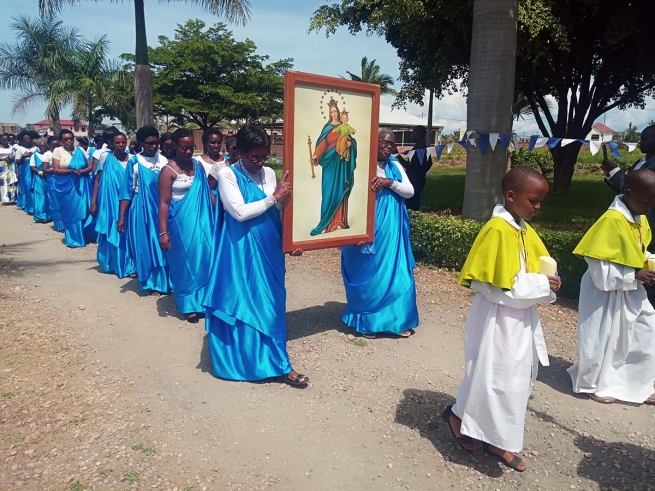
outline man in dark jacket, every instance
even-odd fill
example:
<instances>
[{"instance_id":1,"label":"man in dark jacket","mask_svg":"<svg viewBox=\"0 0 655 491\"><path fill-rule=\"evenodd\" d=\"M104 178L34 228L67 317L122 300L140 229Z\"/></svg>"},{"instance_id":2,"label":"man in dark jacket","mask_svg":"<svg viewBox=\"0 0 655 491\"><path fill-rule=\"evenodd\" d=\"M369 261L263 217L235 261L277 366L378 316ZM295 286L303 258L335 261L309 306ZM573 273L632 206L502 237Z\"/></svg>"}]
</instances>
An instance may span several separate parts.
<instances>
[{"instance_id":1,"label":"man in dark jacket","mask_svg":"<svg viewBox=\"0 0 655 491\"><path fill-rule=\"evenodd\" d=\"M420 206L421 195L426 183L426 176L430 169L433 163L430 151L426 146L426 128L423 126L416 126L413 130L412 135L412 139L414 143L412 150L414 152L412 156L408 161L403 158L399 160L405 169L409 179L414 188L414 193L413 197L406 199L406 205L408 209L418 211Z\"/></svg>"}]
</instances>

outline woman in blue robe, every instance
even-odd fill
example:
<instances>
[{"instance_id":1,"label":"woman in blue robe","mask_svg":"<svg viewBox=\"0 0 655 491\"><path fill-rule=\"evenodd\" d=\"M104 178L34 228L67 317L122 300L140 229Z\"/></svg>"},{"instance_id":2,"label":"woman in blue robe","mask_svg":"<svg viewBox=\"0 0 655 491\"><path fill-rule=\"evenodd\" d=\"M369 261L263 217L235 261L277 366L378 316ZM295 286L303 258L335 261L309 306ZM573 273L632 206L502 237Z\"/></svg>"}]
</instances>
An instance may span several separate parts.
<instances>
[{"instance_id":1,"label":"woman in blue robe","mask_svg":"<svg viewBox=\"0 0 655 491\"><path fill-rule=\"evenodd\" d=\"M264 166L269 154L269 140L265 131L259 127L245 126L237 132L237 144L241 160L219 171L219 196L225 211L222 227L213 248L214 253L204 303L206 310L206 329L214 374L218 377L231 380L252 381L276 377L291 385L305 388L310 380L292 369L286 347L286 312L285 259L282 250L282 231L280 213L276 204L283 201L292 191L285 178L278 184L273 169ZM291 255L299 255L301 251L296 251Z\"/></svg>"},{"instance_id":2,"label":"woman in blue robe","mask_svg":"<svg viewBox=\"0 0 655 491\"><path fill-rule=\"evenodd\" d=\"M22 131L17 135L17 139L20 145L17 150L15 156L15 162L18 178L18 196L16 202L16 206L22 209L29 214L33 214L34 208L32 189L32 176L29 163L32 155L38 151L35 145L35 141L40 137L36 131Z\"/></svg>"},{"instance_id":3,"label":"woman in blue robe","mask_svg":"<svg viewBox=\"0 0 655 491\"><path fill-rule=\"evenodd\" d=\"M32 155L29 162L32 179L32 183L34 210L33 218L36 223L46 223L52 219L49 206L47 177L43 170L44 168L42 158L48 150L48 145L46 140L40 140L37 146L39 152Z\"/></svg>"},{"instance_id":4,"label":"woman in blue robe","mask_svg":"<svg viewBox=\"0 0 655 491\"><path fill-rule=\"evenodd\" d=\"M213 205L215 198L211 193L207 177L203 168L193 157L195 147L193 135L187 129L181 128L172 133L176 155L161 171L159 177L159 244L166 253L169 267L171 285L179 311L185 315L188 322L197 324L203 311L202 302L209 276L209 261L212 256L211 239L214 224Z\"/></svg>"},{"instance_id":5,"label":"woman in blue robe","mask_svg":"<svg viewBox=\"0 0 655 491\"><path fill-rule=\"evenodd\" d=\"M115 273L120 279L135 273L134 261L128 256L125 236L118 233L117 224L119 216L119 192L122 185L130 155L126 152L127 136L121 132L113 134L112 151L106 154L102 165L98 167L94 188L91 200L91 214L96 216L95 229L98 234L97 260L102 270L106 273Z\"/></svg>"},{"instance_id":6,"label":"woman in blue robe","mask_svg":"<svg viewBox=\"0 0 655 491\"><path fill-rule=\"evenodd\" d=\"M49 160L42 161L43 171L46 175L47 193L49 208L52 217L54 230L58 232L64 232L65 228L63 221L61 220L61 216L55 190L55 179L52 164L52 154L61 144L57 136L48 137L48 146L50 155Z\"/></svg>"},{"instance_id":7,"label":"woman in blue robe","mask_svg":"<svg viewBox=\"0 0 655 491\"><path fill-rule=\"evenodd\" d=\"M92 169L84 151L74 146L74 136L71 130L62 130L59 136L62 146L55 149L52 160L54 177L54 188L59 207L61 219L65 227L65 243L67 247L75 248L84 247L98 236L91 225L89 212L90 204L90 197L89 174Z\"/></svg>"},{"instance_id":8,"label":"woman in blue robe","mask_svg":"<svg viewBox=\"0 0 655 491\"><path fill-rule=\"evenodd\" d=\"M320 165L322 169L321 187L322 191L320 223L309 233L313 236L334 231L338 229L348 229L348 200L354 184L354 172L356 167L357 145L354 138L350 138L350 145L346 150L345 154L341 155L337 148L337 143L341 137L340 133L334 131L340 124L340 113L336 101L330 100L329 105L330 120L324 127L316 142L316 146L312 160L313 165Z\"/></svg>"},{"instance_id":9,"label":"woman in blue robe","mask_svg":"<svg viewBox=\"0 0 655 491\"><path fill-rule=\"evenodd\" d=\"M155 297L170 293L169 269L166 257L159 244L158 205L159 205L158 180L159 173L168 161L158 152L159 140L159 131L153 126L146 126L139 129L136 134L144 149L140 154L130 158L126 167L119 195L120 209L117 225L117 229L120 234L125 234L128 256L133 260L141 291L148 291Z\"/></svg>"},{"instance_id":10,"label":"woman in blue robe","mask_svg":"<svg viewBox=\"0 0 655 491\"><path fill-rule=\"evenodd\" d=\"M372 189L376 194L375 233L373 244L342 247L341 263L342 275L346 292L347 304L342 321L366 337L373 338L379 333L388 333L404 337L410 336L419 323L413 270L415 266L409 235L409 219L404 199L413 196L413 187L400 164L391 154L395 146L394 134L383 129L379 135L377 176L372 183Z\"/></svg>"}]
</instances>

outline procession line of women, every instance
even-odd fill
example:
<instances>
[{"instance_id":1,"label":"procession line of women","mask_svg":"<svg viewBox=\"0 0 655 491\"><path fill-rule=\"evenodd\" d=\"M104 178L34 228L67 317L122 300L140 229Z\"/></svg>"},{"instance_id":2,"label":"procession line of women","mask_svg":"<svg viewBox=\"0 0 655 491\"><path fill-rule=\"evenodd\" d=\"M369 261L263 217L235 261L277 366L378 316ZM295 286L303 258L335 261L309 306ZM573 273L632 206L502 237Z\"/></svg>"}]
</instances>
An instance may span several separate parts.
<instances>
[{"instance_id":1,"label":"procession line of women","mask_svg":"<svg viewBox=\"0 0 655 491\"><path fill-rule=\"evenodd\" d=\"M136 131L138 155L129 155L127 136L116 130L105 130L102 140L89 149L74 145L73 133L67 131L36 144L34 179L43 179L39 186L20 186L23 208L30 201L44 220L55 220L55 229L63 230L67 247L82 247L91 242L98 242L97 259L102 272L137 278L141 290L155 296L173 293L180 312L193 324L204 316L213 369L217 377L231 380L252 381L276 377L293 386L306 387L310 378L293 370L287 350L285 259L282 250L281 205L292 192L286 174L279 182L273 169L265 166L270 154L269 137L262 128L251 126L241 128L234 139L226 142L229 154L227 160L220 152L224 137L218 129L210 129L203 134L204 153L196 158L193 135L185 128L160 136L156 128L148 125ZM404 200L414 192L401 165L390 155L394 149L393 135L383 131L379 136L378 170L370 188L377 194L375 242L342 248L342 270L348 303L342 322L371 338L382 332L408 337L419 324L413 270L415 265L409 241L409 222ZM299 257L301 249L290 254Z\"/></svg>"}]
</instances>

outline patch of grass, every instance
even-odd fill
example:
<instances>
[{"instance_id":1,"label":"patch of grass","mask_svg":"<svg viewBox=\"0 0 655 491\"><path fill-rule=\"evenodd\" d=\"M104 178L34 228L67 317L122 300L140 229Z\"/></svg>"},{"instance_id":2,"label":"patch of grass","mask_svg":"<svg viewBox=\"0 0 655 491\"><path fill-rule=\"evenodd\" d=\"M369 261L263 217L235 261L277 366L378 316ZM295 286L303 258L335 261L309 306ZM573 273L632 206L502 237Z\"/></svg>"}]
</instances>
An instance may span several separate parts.
<instances>
[{"instance_id":1,"label":"patch of grass","mask_svg":"<svg viewBox=\"0 0 655 491\"><path fill-rule=\"evenodd\" d=\"M365 347L367 346L367 342L365 340L361 339L354 339L352 343L354 345L360 347Z\"/></svg>"},{"instance_id":2,"label":"patch of grass","mask_svg":"<svg viewBox=\"0 0 655 491\"><path fill-rule=\"evenodd\" d=\"M25 441L25 438L21 436L15 436L11 438L11 443L21 443Z\"/></svg>"},{"instance_id":3,"label":"patch of grass","mask_svg":"<svg viewBox=\"0 0 655 491\"><path fill-rule=\"evenodd\" d=\"M70 422L74 425L79 425L86 420L84 419L86 418L77 418Z\"/></svg>"},{"instance_id":4,"label":"patch of grass","mask_svg":"<svg viewBox=\"0 0 655 491\"><path fill-rule=\"evenodd\" d=\"M151 427L148 425L142 425L144 426L140 426L133 430L135 432L139 432L148 430Z\"/></svg>"},{"instance_id":5,"label":"patch of grass","mask_svg":"<svg viewBox=\"0 0 655 491\"><path fill-rule=\"evenodd\" d=\"M589 228L606 210L616 195L603 181L603 176L601 172L576 173L572 180L570 197L559 197L547 196L542 203L541 209L530 223L538 227L551 228L556 230L583 231ZM449 208L454 215L461 215L464 193L464 186L466 169L462 167L439 167L435 166L428 176L425 188L422 195L422 211L431 212L445 211Z\"/></svg>"},{"instance_id":6,"label":"patch of grass","mask_svg":"<svg viewBox=\"0 0 655 491\"><path fill-rule=\"evenodd\" d=\"M24 362L20 361L10 361L8 365L13 367L14 366L20 366L24 365Z\"/></svg>"},{"instance_id":7,"label":"patch of grass","mask_svg":"<svg viewBox=\"0 0 655 491\"><path fill-rule=\"evenodd\" d=\"M74 481L76 482L72 483L69 489L69 491L84 491L87 487L79 481Z\"/></svg>"},{"instance_id":8,"label":"patch of grass","mask_svg":"<svg viewBox=\"0 0 655 491\"><path fill-rule=\"evenodd\" d=\"M12 399L14 396L13 392L6 392L2 394L5 399Z\"/></svg>"},{"instance_id":9,"label":"patch of grass","mask_svg":"<svg viewBox=\"0 0 655 491\"><path fill-rule=\"evenodd\" d=\"M134 471L130 472L126 473L123 478L123 481L126 481L131 483L135 483L140 481L140 474Z\"/></svg>"},{"instance_id":10,"label":"patch of grass","mask_svg":"<svg viewBox=\"0 0 655 491\"><path fill-rule=\"evenodd\" d=\"M152 454L156 453L156 452L155 448L146 446L145 444L140 443L132 446L131 449L134 451L139 451L145 454Z\"/></svg>"},{"instance_id":11,"label":"patch of grass","mask_svg":"<svg viewBox=\"0 0 655 491\"><path fill-rule=\"evenodd\" d=\"M99 469L98 473L102 476L105 476L113 472L113 469Z\"/></svg>"},{"instance_id":12,"label":"patch of grass","mask_svg":"<svg viewBox=\"0 0 655 491\"><path fill-rule=\"evenodd\" d=\"M194 486L190 485L185 488L184 487L184 491L193 491L193 487Z\"/></svg>"}]
</instances>

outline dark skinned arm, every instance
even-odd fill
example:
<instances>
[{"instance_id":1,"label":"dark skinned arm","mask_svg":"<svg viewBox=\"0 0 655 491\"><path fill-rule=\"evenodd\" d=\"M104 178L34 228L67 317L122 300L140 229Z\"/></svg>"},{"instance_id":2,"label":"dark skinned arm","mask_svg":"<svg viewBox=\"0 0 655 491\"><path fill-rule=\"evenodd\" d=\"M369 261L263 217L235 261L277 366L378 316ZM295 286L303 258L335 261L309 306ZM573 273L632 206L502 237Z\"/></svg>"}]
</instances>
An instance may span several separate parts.
<instances>
[{"instance_id":1,"label":"dark skinned arm","mask_svg":"<svg viewBox=\"0 0 655 491\"><path fill-rule=\"evenodd\" d=\"M95 216L97 212L97 200L99 189L100 182L102 171L98 171L94 179L94 185L91 200L90 208L89 213L93 216Z\"/></svg>"},{"instance_id":2,"label":"dark skinned arm","mask_svg":"<svg viewBox=\"0 0 655 491\"><path fill-rule=\"evenodd\" d=\"M131 201L129 200L120 200L119 211L119 218L117 222L117 230L120 234L124 233L125 227L125 217L130 205Z\"/></svg>"},{"instance_id":3,"label":"dark skinned arm","mask_svg":"<svg viewBox=\"0 0 655 491\"><path fill-rule=\"evenodd\" d=\"M159 197L158 218L160 235L159 236L159 243L163 251L170 251L171 244L167 229L168 225L169 209L172 196L172 185L175 178L176 177L171 169L165 166L161 171L159 176L158 183Z\"/></svg>"}]
</instances>

